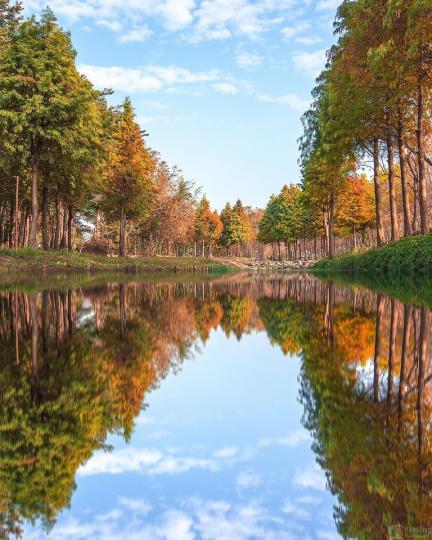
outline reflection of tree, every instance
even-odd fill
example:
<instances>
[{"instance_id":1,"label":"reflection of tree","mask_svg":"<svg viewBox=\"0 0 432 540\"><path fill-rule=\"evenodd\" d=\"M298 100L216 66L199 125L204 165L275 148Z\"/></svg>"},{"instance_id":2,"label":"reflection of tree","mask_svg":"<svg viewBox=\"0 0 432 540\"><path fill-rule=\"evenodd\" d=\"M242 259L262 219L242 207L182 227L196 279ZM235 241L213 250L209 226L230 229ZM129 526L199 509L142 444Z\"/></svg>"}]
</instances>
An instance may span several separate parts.
<instances>
[{"instance_id":1,"label":"reflection of tree","mask_svg":"<svg viewBox=\"0 0 432 540\"><path fill-rule=\"evenodd\" d=\"M129 438L147 393L156 387L169 371L177 371L197 343L206 343L212 330L220 327L227 336L234 334L239 340L244 334L265 329L271 342L287 354L301 354L302 363L300 396L305 408L304 422L314 435L314 449L339 502L335 512L340 533L347 538L386 538L389 523L426 524L431 510L432 460L430 439L432 402L430 354L432 343L430 311L401 303L362 289L349 289L323 283L311 277L287 275L194 282L133 283L95 287L84 291L62 290L28 294L16 291L0 293L0 390L3 394L0 409L0 523L0 537L14 534L22 519L41 520L50 528L60 510L70 503L76 469L90 458L95 449L103 447L108 433L115 432Z\"/></svg>"},{"instance_id":2,"label":"reflection of tree","mask_svg":"<svg viewBox=\"0 0 432 540\"><path fill-rule=\"evenodd\" d=\"M388 525L401 524L407 526L429 526L432 507L430 492L432 485L431 469L432 459L429 434L431 419L431 390L425 386L431 375L430 356L430 315L425 308L416 308L378 297L377 305L376 346L367 346L374 367L371 375L359 375L346 348L338 345L338 330L335 324L335 345L330 347L328 341L319 339L319 321L307 320L312 335L303 348L302 388L301 395L305 410L305 425L312 431L315 440L314 447L321 465L326 471L331 489L338 497L340 503L335 513L340 533L346 538L388 538ZM413 343L410 336L416 336ZM381 351L387 351L384 358Z\"/></svg>"}]
</instances>

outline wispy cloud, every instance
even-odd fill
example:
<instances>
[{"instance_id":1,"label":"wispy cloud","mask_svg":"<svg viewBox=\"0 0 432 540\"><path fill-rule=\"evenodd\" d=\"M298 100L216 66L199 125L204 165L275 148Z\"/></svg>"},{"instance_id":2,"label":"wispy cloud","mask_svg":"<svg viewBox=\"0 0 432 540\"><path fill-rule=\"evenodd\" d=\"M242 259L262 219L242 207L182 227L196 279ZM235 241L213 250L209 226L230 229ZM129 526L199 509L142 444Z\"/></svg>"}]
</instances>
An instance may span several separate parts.
<instances>
[{"instance_id":1,"label":"wispy cloud","mask_svg":"<svg viewBox=\"0 0 432 540\"><path fill-rule=\"evenodd\" d=\"M288 106L290 108L297 111L302 111L306 109L309 105L309 101L302 98L296 94L292 93L279 96L271 96L264 94L258 94L258 100L265 103L277 103Z\"/></svg>"},{"instance_id":2,"label":"wispy cloud","mask_svg":"<svg viewBox=\"0 0 432 540\"><path fill-rule=\"evenodd\" d=\"M326 52L323 48L315 51L310 52L306 51L298 51L293 53L292 56L293 62L296 70L310 76L316 77L325 66L326 60Z\"/></svg>"},{"instance_id":3,"label":"wispy cloud","mask_svg":"<svg viewBox=\"0 0 432 540\"><path fill-rule=\"evenodd\" d=\"M218 92L228 95L233 95L237 94L239 90L238 89L236 85L230 82L219 82L221 83L217 83L213 84L213 88Z\"/></svg>"},{"instance_id":4,"label":"wispy cloud","mask_svg":"<svg viewBox=\"0 0 432 540\"><path fill-rule=\"evenodd\" d=\"M230 447L225 447L218 450L213 453L213 456L217 458L226 459L235 457L238 453L238 448L235 446L228 446Z\"/></svg>"},{"instance_id":5,"label":"wispy cloud","mask_svg":"<svg viewBox=\"0 0 432 540\"><path fill-rule=\"evenodd\" d=\"M261 447L266 447L278 445L281 446L285 446L293 448L305 442L309 442L311 439L310 434L305 430L298 430L291 433L286 436L270 438L264 438L259 440L258 445Z\"/></svg>"},{"instance_id":6,"label":"wispy cloud","mask_svg":"<svg viewBox=\"0 0 432 540\"><path fill-rule=\"evenodd\" d=\"M173 475L187 472L194 469L217 470L219 466L218 460L196 457L181 457L163 454L156 450L127 448L109 453L97 452L84 466L79 469L78 474L84 476L89 476L101 474L121 474L133 472L137 472L150 475Z\"/></svg>"},{"instance_id":7,"label":"wispy cloud","mask_svg":"<svg viewBox=\"0 0 432 540\"><path fill-rule=\"evenodd\" d=\"M141 514L138 510L132 518L127 510L139 508L141 502L131 499L119 501L119 507L104 514L96 514L92 519L88 516L79 519L69 517L57 524L54 537L58 540L138 540L196 540L200 539L235 540L249 540L254 537L263 540L292 540L299 537L306 538L305 530L298 523L294 523L292 514L287 521L272 510L253 502L244 504L234 503L222 500L207 500L200 498L183 500L180 506L176 505L154 509L150 516L146 506ZM40 534L27 528L24 536L29 540L41 540L46 538L45 532Z\"/></svg>"},{"instance_id":8,"label":"wispy cloud","mask_svg":"<svg viewBox=\"0 0 432 540\"><path fill-rule=\"evenodd\" d=\"M236 486L241 489L248 489L262 485L263 481L260 475L252 471L244 471L237 476L236 482Z\"/></svg>"},{"instance_id":9,"label":"wispy cloud","mask_svg":"<svg viewBox=\"0 0 432 540\"><path fill-rule=\"evenodd\" d=\"M214 82L223 83L223 74L217 69L201 72L195 72L176 66L161 66L153 65L134 68L129 68L118 66L108 66L108 67L85 64L79 66L80 71L85 75L99 88L110 88L124 92L133 93L145 93L158 92L162 90L178 86L202 84Z\"/></svg>"},{"instance_id":10,"label":"wispy cloud","mask_svg":"<svg viewBox=\"0 0 432 540\"><path fill-rule=\"evenodd\" d=\"M184 38L193 41L229 39L234 36L244 37L254 40L267 31L282 24L286 18L291 18L296 11L302 11L305 0L134 0L119 2L115 0L51 0L50 4L54 11L71 22L92 19L96 22L106 20L105 26L116 32L125 32L120 41L127 41L126 36L140 36L133 30L151 20L164 31L181 32ZM32 12L40 11L45 5L45 0L24 0L25 7ZM320 9L325 11L328 1L320 1Z\"/></svg>"},{"instance_id":11,"label":"wispy cloud","mask_svg":"<svg viewBox=\"0 0 432 540\"><path fill-rule=\"evenodd\" d=\"M250 71L261 65L262 61L262 57L259 55L245 51L238 51L236 54L235 61L239 67L245 70Z\"/></svg>"}]
</instances>

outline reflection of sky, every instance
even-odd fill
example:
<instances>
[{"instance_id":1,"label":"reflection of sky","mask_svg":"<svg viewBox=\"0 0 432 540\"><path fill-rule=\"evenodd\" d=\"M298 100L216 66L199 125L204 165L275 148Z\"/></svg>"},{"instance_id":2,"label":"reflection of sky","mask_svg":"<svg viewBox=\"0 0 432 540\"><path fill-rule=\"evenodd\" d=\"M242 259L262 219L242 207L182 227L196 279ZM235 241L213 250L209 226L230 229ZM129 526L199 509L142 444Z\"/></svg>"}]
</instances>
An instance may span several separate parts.
<instances>
[{"instance_id":1,"label":"reflection of sky","mask_svg":"<svg viewBox=\"0 0 432 540\"><path fill-rule=\"evenodd\" d=\"M257 539L271 540L308 539L329 540L338 537L332 517L334 500L326 490L324 473L315 464L308 434L301 425L302 407L298 402L299 360L283 356L279 350L270 346L264 334L245 335L240 342L217 331L200 354L185 363L180 373L168 376L147 399L148 407L138 418L135 432L129 445L115 436L106 441L114 447L113 453L98 452L79 472L71 509L62 513L49 537L54 539L153 540L236 540ZM40 529L27 529L25 538L38 539L47 537Z\"/></svg>"}]
</instances>

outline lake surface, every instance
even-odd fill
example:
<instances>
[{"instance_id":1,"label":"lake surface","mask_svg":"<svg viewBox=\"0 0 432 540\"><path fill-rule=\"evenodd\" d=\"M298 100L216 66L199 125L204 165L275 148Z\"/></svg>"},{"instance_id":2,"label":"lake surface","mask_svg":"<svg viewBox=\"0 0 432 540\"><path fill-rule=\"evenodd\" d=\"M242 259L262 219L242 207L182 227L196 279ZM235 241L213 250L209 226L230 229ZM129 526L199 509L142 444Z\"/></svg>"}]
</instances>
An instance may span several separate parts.
<instances>
[{"instance_id":1,"label":"lake surface","mask_svg":"<svg viewBox=\"0 0 432 540\"><path fill-rule=\"evenodd\" d=\"M331 540L339 538L430 538L427 528L432 520L431 386L432 316L428 309L405 304L360 287L342 286L306 275L289 274L272 276L240 275L197 281L101 281L91 286L0 291L0 538L20 535L25 539L184 540Z\"/></svg>"}]
</instances>

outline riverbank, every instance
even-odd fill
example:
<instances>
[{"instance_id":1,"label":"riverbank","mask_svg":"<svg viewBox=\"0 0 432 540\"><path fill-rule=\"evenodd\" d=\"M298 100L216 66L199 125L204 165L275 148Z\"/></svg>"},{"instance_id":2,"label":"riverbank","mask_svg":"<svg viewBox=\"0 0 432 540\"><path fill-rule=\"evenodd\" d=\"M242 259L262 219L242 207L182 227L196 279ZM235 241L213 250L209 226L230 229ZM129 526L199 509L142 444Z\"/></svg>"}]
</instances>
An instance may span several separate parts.
<instances>
[{"instance_id":1,"label":"riverbank","mask_svg":"<svg viewBox=\"0 0 432 540\"><path fill-rule=\"evenodd\" d=\"M382 247L362 253L354 253L342 255L332 260L324 259L311 266L312 272L321 273L333 273L348 274L354 276L380 276L394 278L401 278L432 277L432 233L405 238Z\"/></svg>"},{"instance_id":2,"label":"riverbank","mask_svg":"<svg viewBox=\"0 0 432 540\"><path fill-rule=\"evenodd\" d=\"M201 258L195 258L153 257L149 258L139 257L129 257L125 258L101 256L88 254L69 253L65 251L46 251L26 248L17 251L6 249L0 250L0 278L7 276L22 274L49 274L61 272L115 272L138 273L180 273L221 274L233 271L234 267L215 259Z\"/></svg>"},{"instance_id":3,"label":"riverbank","mask_svg":"<svg viewBox=\"0 0 432 540\"><path fill-rule=\"evenodd\" d=\"M37 249L24 248L17 251L9 249L0 249L0 276L13 273L17 274L45 274L49 273L83 271L96 272L94 271L137 273L147 272L168 273L203 273L222 274L237 270L284 271L306 270L313 265L313 261L287 261L259 260L244 258L229 258L217 257L213 258L189 257L133 257L121 258L87 254L70 253L66 251L45 251Z\"/></svg>"}]
</instances>

